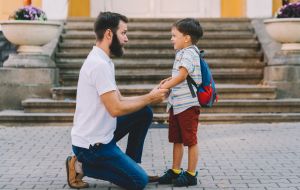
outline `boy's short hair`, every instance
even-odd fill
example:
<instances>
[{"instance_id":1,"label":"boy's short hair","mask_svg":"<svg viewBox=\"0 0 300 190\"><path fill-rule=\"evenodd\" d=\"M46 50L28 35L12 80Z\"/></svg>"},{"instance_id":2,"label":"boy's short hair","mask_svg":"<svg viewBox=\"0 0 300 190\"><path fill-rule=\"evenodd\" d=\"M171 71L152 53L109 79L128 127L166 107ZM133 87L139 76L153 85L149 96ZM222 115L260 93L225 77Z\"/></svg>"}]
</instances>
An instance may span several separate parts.
<instances>
[{"instance_id":1,"label":"boy's short hair","mask_svg":"<svg viewBox=\"0 0 300 190\"><path fill-rule=\"evenodd\" d=\"M199 39L203 36L203 31L201 26L198 20L191 18L186 18L179 20L173 24L173 27L176 27L177 30L185 35L190 35L191 37L192 43L195 44L197 43Z\"/></svg>"},{"instance_id":2,"label":"boy's short hair","mask_svg":"<svg viewBox=\"0 0 300 190\"><path fill-rule=\"evenodd\" d=\"M105 31L108 29L112 30L112 32L116 33L120 20L121 20L126 23L128 23L128 18L125 16L118 13L108 12L100 12L100 13L96 19L95 23L94 24L94 31L96 35L97 40L102 40L104 36Z\"/></svg>"}]
</instances>

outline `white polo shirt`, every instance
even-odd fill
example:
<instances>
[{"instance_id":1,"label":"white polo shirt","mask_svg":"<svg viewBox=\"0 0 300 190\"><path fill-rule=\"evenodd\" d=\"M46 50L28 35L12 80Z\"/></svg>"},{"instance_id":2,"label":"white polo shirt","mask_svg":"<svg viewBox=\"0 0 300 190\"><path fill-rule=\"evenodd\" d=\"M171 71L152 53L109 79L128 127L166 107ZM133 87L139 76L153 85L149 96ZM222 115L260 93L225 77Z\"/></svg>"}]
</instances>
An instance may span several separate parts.
<instances>
[{"instance_id":1,"label":"white polo shirt","mask_svg":"<svg viewBox=\"0 0 300 190\"><path fill-rule=\"evenodd\" d=\"M71 132L72 144L73 145L84 148L88 148L96 143L108 144L113 138L116 127L116 118L111 116L100 99L100 95L110 91L116 90L117 88L115 80L115 71L114 64L101 48L94 46L81 68L78 81L76 103L76 109L74 117L74 124Z\"/></svg>"}]
</instances>

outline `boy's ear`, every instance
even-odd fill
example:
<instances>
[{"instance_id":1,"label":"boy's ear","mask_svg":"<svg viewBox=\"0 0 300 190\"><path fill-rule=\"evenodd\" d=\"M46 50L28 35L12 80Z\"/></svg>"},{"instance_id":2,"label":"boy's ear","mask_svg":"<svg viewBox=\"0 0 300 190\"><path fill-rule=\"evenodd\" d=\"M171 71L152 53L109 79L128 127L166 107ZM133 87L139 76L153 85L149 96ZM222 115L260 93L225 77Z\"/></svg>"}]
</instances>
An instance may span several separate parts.
<instances>
[{"instance_id":1,"label":"boy's ear","mask_svg":"<svg viewBox=\"0 0 300 190\"><path fill-rule=\"evenodd\" d=\"M184 42L186 43L191 42L191 36L189 35L185 35L184 38Z\"/></svg>"}]
</instances>

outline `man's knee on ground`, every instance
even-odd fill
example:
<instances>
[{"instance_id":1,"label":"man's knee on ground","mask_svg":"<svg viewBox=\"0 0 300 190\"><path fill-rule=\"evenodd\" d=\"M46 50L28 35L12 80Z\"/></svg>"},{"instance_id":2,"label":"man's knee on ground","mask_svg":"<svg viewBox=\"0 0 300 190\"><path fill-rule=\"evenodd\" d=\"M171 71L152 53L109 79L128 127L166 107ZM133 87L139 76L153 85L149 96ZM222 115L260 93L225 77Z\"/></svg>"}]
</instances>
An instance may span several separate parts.
<instances>
[{"instance_id":1,"label":"man's knee on ground","mask_svg":"<svg viewBox=\"0 0 300 190\"><path fill-rule=\"evenodd\" d=\"M152 121L153 117L153 113L152 109L148 106L144 107L141 111L142 111L143 118L148 120Z\"/></svg>"},{"instance_id":2,"label":"man's knee on ground","mask_svg":"<svg viewBox=\"0 0 300 190\"><path fill-rule=\"evenodd\" d=\"M144 174L140 175L132 180L130 187L128 187L128 189L135 190L141 190L145 188L145 187L148 183L148 176L146 175L142 175Z\"/></svg>"}]
</instances>

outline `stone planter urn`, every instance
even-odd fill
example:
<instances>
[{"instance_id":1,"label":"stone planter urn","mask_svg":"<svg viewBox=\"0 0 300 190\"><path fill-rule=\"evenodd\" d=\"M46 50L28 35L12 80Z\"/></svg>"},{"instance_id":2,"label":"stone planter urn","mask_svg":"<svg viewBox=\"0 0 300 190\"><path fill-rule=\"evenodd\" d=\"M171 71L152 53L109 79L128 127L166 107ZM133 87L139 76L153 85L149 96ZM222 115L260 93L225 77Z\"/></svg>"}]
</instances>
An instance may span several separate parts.
<instances>
[{"instance_id":1,"label":"stone planter urn","mask_svg":"<svg viewBox=\"0 0 300 190\"><path fill-rule=\"evenodd\" d=\"M268 59L268 63L264 70L264 84L276 87L277 91L277 98L300 98L300 18L277 18L273 19L268 19L263 21L266 27L266 31L273 40L278 42L282 44L280 49L276 50L273 56ZM272 47L271 45L270 48L278 46L274 42ZM274 49L269 49L270 52Z\"/></svg>"},{"instance_id":2,"label":"stone planter urn","mask_svg":"<svg viewBox=\"0 0 300 190\"><path fill-rule=\"evenodd\" d=\"M43 46L45 45L57 37L61 23L57 22L46 21L28 20L10 20L6 21L0 22L3 33L7 40L16 45L18 45L17 54L10 54L9 58L5 63L4 61L3 67L44 67L48 68L55 67L55 64L51 58L45 53L43 53Z\"/></svg>"},{"instance_id":3,"label":"stone planter urn","mask_svg":"<svg viewBox=\"0 0 300 190\"><path fill-rule=\"evenodd\" d=\"M0 69L0 84L1 88L0 95L0 110L5 109L22 109L21 101L30 98L41 98L50 97L49 90L53 87L58 85L58 81L59 71L55 63L51 57L53 56L57 45L60 33L62 30L62 23L58 22L45 21L47 20L45 13L41 10L31 6L31 0L24 0L24 7L17 10L14 14L10 16L11 20L0 22L2 31L6 39L12 43L18 45L17 53L11 53Z\"/></svg>"},{"instance_id":4,"label":"stone planter urn","mask_svg":"<svg viewBox=\"0 0 300 190\"><path fill-rule=\"evenodd\" d=\"M1 88L0 95L0 109L22 109L21 101L30 98L36 98L49 97L49 90L54 86L58 86L58 79L59 71L51 57L54 48L51 46L54 41L56 45L58 36L60 35L61 23L56 22L29 20L10 20L1 22L2 31L7 40L14 44L18 45L17 53L11 53L0 69L0 84Z\"/></svg>"},{"instance_id":5,"label":"stone planter urn","mask_svg":"<svg viewBox=\"0 0 300 190\"><path fill-rule=\"evenodd\" d=\"M273 18L275 19L270 19L264 20L264 23L266 27L266 29L269 35L276 41L283 44L282 45L281 50L287 51L292 50L300 51L300 18Z\"/></svg>"},{"instance_id":6,"label":"stone planter urn","mask_svg":"<svg viewBox=\"0 0 300 190\"><path fill-rule=\"evenodd\" d=\"M42 46L50 42L57 34L60 23L55 22L43 21L38 21L18 20L11 20L5 21L0 23L2 28L3 33L7 40L14 44L18 45L19 47L17 50L18 53L31 54L38 54L42 53Z\"/></svg>"}]
</instances>

